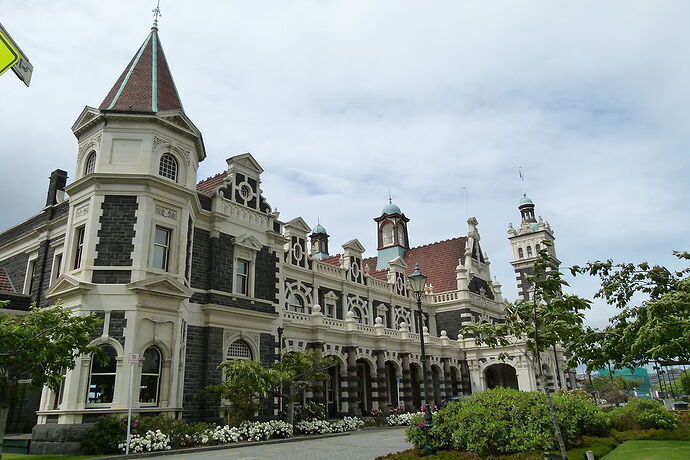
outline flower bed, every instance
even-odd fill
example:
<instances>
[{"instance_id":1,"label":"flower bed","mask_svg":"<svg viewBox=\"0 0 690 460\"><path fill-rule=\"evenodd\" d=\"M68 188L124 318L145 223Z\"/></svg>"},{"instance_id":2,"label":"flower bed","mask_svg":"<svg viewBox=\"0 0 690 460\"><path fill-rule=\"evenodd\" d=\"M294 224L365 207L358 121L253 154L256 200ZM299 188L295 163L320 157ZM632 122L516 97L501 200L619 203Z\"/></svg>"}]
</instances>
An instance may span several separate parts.
<instances>
[{"instance_id":1,"label":"flower bed","mask_svg":"<svg viewBox=\"0 0 690 460\"><path fill-rule=\"evenodd\" d=\"M134 453L162 451L178 448L228 444L241 442L288 438L294 435L314 435L346 432L360 429L364 424L362 419L355 417L346 417L341 420L331 421L311 419L299 422L293 427L286 422L275 420L264 422L244 422L237 426L217 426L206 424L198 424L192 425L182 420L166 419L162 417L141 417L133 425L133 433L130 443L130 452ZM105 453L124 452L126 445L124 434L126 430L126 420L107 416L97 423L85 436L84 449L91 453Z\"/></svg>"},{"instance_id":2,"label":"flower bed","mask_svg":"<svg viewBox=\"0 0 690 460\"><path fill-rule=\"evenodd\" d=\"M392 414L386 417L386 421L389 426L409 426L413 417L417 416L421 416L424 414L421 412L408 412L410 413Z\"/></svg>"}]
</instances>

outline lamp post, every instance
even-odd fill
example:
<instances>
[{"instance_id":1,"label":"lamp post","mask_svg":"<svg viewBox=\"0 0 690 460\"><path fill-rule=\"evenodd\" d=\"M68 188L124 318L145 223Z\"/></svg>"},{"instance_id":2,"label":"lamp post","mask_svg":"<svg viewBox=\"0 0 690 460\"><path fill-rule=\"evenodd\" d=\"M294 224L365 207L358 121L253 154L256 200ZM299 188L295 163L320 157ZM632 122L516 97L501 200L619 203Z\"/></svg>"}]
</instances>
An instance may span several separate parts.
<instances>
[{"instance_id":1,"label":"lamp post","mask_svg":"<svg viewBox=\"0 0 690 460\"><path fill-rule=\"evenodd\" d=\"M429 385L427 375L427 356L425 351L424 332L424 318L422 308L422 298L427 277L420 270L418 264L416 264L414 270L408 277L411 289L416 297L419 320L419 331L421 350L422 373L424 382L424 391L425 397L423 402L425 423L424 425L426 450L428 454L434 453L430 443L430 430L432 426L432 419L431 408L429 404Z\"/></svg>"}]
</instances>

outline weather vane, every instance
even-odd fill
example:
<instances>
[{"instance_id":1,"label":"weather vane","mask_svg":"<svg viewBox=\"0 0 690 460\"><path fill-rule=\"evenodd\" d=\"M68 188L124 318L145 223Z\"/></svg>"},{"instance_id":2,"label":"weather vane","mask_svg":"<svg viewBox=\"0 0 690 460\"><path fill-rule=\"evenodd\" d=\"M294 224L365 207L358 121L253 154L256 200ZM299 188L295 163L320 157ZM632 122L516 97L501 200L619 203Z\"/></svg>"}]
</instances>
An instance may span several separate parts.
<instances>
[{"instance_id":1,"label":"weather vane","mask_svg":"<svg viewBox=\"0 0 690 460\"><path fill-rule=\"evenodd\" d=\"M393 203L392 202L391 190L389 186L388 195L389 203Z\"/></svg>"},{"instance_id":2,"label":"weather vane","mask_svg":"<svg viewBox=\"0 0 690 460\"><path fill-rule=\"evenodd\" d=\"M525 182L522 170L522 166L519 166L518 169L519 176L521 181L521 184L523 195L525 195L525 191L524 182Z\"/></svg>"},{"instance_id":3,"label":"weather vane","mask_svg":"<svg viewBox=\"0 0 690 460\"><path fill-rule=\"evenodd\" d=\"M154 13L154 17L153 28L157 29L158 27L158 17L162 15L159 8L160 4L160 0L157 0L157 4L156 7L151 11Z\"/></svg>"}]
</instances>

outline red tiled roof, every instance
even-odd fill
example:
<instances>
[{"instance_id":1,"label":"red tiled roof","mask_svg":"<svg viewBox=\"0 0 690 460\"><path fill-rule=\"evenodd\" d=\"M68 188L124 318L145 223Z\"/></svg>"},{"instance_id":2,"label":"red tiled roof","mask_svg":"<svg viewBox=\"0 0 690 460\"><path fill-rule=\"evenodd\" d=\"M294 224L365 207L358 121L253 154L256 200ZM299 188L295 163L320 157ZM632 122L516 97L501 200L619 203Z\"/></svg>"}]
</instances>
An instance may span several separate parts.
<instances>
[{"instance_id":1,"label":"red tiled roof","mask_svg":"<svg viewBox=\"0 0 690 460\"><path fill-rule=\"evenodd\" d=\"M152 28L151 32L118 79L99 107L100 110L108 110L142 112L148 112L152 113L169 110L177 110L184 111L173 80L156 28Z\"/></svg>"},{"instance_id":2,"label":"red tiled roof","mask_svg":"<svg viewBox=\"0 0 690 460\"><path fill-rule=\"evenodd\" d=\"M407 265L407 275L413 272L415 264L419 264L420 270L428 277L427 284L432 284L436 293L457 290L456 268L459 262L464 265L466 237L455 238L409 249L404 256L404 260ZM363 265L368 265L370 275L375 278L383 280L387 279L387 270L376 271L377 256L363 260Z\"/></svg>"},{"instance_id":3,"label":"red tiled roof","mask_svg":"<svg viewBox=\"0 0 690 460\"><path fill-rule=\"evenodd\" d=\"M227 176L227 172L221 172L198 183L197 182L196 188L199 193L210 196L213 194L214 189L224 181Z\"/></svg>"},{"instance_id":4,"label":"red tiled roof","mask_svg":"<svg viewBox=\"0 0 690 460\"><path fill-rule=\"evenodd\" d=\"M5 269L4 268L0 268L0 292L15 292L15 290L7 273Z\"/></svg>"},{"instance_id":5,"label":"red tiled roof","mask_svg":"<svg viewBox=\"0 0 690 460\"><path fill-rule=\"evenodd\" d=\"M340 266L340 260L341 254L337 254L326 258L320 261L331 265L337 266Z\"/></svg>"}]
</instances>

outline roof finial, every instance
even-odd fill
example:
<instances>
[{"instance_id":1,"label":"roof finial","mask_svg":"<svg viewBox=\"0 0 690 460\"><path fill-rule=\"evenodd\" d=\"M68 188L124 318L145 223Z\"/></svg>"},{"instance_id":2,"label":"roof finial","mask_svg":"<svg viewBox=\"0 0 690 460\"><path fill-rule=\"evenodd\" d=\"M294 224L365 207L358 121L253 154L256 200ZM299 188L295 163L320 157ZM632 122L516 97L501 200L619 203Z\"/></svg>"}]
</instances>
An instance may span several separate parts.
<instances>
[{"instance_id":1,"label":"roof finial","mask_svg":"<svg viewBox=\"0 0 690 460\"><path fill-rule=\"evenodd\" d=\"M389 197L388 195L389 200L389 204L393 202L392 201L391 190L389 186L389 194L388 192Z\"/></svg>"},{"instance_id":2,"label":"roof finial","mask_svg":"<svg viewBox=\"0 0 690 460\"><path fill-rule=\"evenodd\" d=\"M162 16L159 6L160 6L160 0L157 0L157 4L155 8L151 11L154 13L154 19L152 29L157 30L158 30L158 16Z\"/></svg>"},{"instance_id":3,"label":"roof finial","mask_svg":"<svg viewBox=\"0 0 690 460\"><path fill-rule=\"evenodd\" d=\"M524 182L524 178L522 170L522 166L519 166L518 169L519 175L521 182L522 192L524 197L526 195L525 191Z\"/></svg>"},{"instance_id":4,"label":"roof finial","mask_svg":"<svg viewBox=\"0 0 690 460\"><path fill-rule=\"evenodd\" d=\"M466 218L469 219L469 215L467 187L465 186L462 187L464 197L464 201L466 213Z\"/></svg>"}]
</instances>

